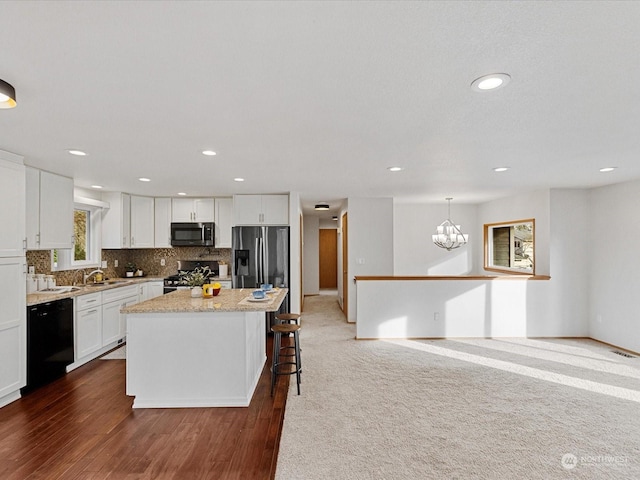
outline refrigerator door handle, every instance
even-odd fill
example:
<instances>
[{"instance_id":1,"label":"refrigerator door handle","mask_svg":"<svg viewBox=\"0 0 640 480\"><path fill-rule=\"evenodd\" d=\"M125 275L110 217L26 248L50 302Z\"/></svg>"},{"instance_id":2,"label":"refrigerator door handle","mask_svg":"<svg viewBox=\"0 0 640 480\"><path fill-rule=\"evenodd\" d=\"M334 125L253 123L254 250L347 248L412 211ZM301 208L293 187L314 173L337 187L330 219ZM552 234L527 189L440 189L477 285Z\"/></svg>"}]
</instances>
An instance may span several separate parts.
<instances>
[{"instance_id":1,"label":"refrigerator door handle","mask_svg":"<svg viewBox=\"0 0 640 480\"><path fill-rule=\"evenodd\" d=\"M260 266L259 245L259 240L257 237L255 240L254 247L255 251L254 253L254 257L256 265L255 264L256 279L259 283L260 279Z\"/></svg>"}]
</instances>

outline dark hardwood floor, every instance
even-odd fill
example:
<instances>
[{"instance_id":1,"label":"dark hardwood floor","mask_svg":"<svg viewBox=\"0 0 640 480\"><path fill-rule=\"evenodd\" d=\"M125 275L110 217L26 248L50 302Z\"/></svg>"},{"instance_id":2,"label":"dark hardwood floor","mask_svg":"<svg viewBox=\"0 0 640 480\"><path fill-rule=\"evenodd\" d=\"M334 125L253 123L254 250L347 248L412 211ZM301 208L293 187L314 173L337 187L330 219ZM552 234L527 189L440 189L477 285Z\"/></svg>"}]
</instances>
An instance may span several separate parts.
<instances>
[{"instance_id":1,"label":"dark hardwood floor","mask_svg":"<svg viewBox=\"0 0 640 480\"><path fill-rule=\"evenodd\" d=\"M274 397L270 396L270 365L271 343L269 338L269 356L250 406L245 408L131 409L132 398L125 395L125 360L95 360L49 385L39 389L0 410L0 480L42 479L257 479L270 479L274 477L289 380L288 376L279 377Z\"/></svg>"}]
</instances>

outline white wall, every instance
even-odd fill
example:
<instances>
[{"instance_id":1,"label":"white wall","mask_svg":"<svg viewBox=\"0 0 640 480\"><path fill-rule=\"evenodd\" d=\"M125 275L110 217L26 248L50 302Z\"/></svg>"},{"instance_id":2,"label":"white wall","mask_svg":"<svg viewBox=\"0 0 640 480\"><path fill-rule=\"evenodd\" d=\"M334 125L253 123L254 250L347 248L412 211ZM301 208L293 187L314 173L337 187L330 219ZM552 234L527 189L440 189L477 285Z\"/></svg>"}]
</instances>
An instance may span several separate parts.
<instances>
[{"instance_id":1,"label":"white wall","mask_svg":"<svg viewBox=\"0 0 640 480\"><path fill-rule=\"evenodd\" d=\"M550 232L550 190L540 190L497 200L478 205L477 223L481 241L474 243L475 253L474 258L476 271L483 272L484 256L483 228L484 224L496 223L535 218L535 272L539 275L550 275L550 248L549 244Z\"/></svg>"},{"instance_id":2,"label":"white wall","mask_svg":"<svg viewBox=\"0 0 640 480\"><path fill-rule=\"evenodd\" d=\"M588 256L590 284L589 288L590 310L589 329L590 337L640 353L640 286L638 245L640 237L640 216L637 209L640 204L640 181L636 181L592 189L589 193L589 234L588 238L589 248Z\"/></svg>"},{"instance_id":3,"label":"white wall","mask_svg":"<svg viewBox=\"0 0 640 480\"><path fill-rule=\"evenodd\" d=\"M300 220L302 212L302 209L298 192L289 192L289 209L290 241L290 281L289 290L290 312L298 313L301 312L301 304L300 295L302 287L302 279L300 273L302 258L302 254L300 246L300 240L302 232L302 225Z\"/></svg>"},{"instance_id":4,"label":"white wall","mask_svg":"<svg viewBox=\"0 0 640 480\"><path fill-rule=\"evenodd\" d=\"M319 218L315 216L305 215L304 220L303 251L303 263L304 267L303 271L304 283L304 295L314 295L319 294Z\"/></svg>"},{"instance_id":5,"label":"white wall","mask_svg":"<svg viewBox=\"0 0 640 480\"><path fill-rule=\"evenodd\" d=\"M451 220L461 226L461 232L469 234L469 243L463 247L450 251L437 247L432 241L432 236L435 232L437 226L447 219L447 204L404 204L394 203L393 217L394 275L398 276L407 275L462 275L471 274L474 268L474 261L473 254L478 250L474 247L478 242L482 243L482 230L477 228L477 205L452 205L451 214Z\"/></svg>"},{"instance_id":6,"label":"white wall","mask_svg":"<svg viewBox=\"0 0 640 480\"><path fill-rule=\"evenodd\" d=\"M356 315L356 289L353 280L355 276L368 275L393 275L393 260L394 256L393 239L393 198L348 198L348 262L349 282L348 321L355 321Z\"/></svg>"}]
</instances>

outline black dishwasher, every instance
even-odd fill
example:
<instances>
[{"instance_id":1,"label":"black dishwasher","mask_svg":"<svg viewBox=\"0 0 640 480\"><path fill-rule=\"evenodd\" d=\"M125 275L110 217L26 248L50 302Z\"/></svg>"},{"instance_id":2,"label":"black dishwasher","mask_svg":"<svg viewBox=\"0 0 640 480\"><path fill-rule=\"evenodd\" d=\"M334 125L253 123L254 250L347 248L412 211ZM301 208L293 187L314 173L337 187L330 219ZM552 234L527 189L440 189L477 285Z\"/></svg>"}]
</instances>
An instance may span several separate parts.
<instances>
[{"instance_id":1,"label":"black dishwasher","mask_svg":"<svg viewBox=\"0 0 640 480\"><path fill-rule=\"evenodd\" d=\"M21 391L26 393L51 381L62 376L66 373L66 366L74 362L73 322L73 300L69 298L27 307L27 384Z\"/></svg>"}]
</instances>

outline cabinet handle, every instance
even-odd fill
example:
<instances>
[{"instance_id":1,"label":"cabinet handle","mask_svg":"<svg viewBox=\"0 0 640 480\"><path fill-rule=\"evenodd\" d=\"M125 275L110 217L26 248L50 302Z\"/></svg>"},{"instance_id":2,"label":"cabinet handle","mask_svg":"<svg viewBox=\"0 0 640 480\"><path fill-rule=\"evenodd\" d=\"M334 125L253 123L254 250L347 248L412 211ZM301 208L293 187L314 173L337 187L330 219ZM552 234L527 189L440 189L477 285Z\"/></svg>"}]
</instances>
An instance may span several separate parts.
<instances>
[{"instance_id":1,"label":"cabinet handle","mask_svg":"<svg viewBox=\"0 0 640 480\"><path fill-rule=\"evenodd\" d=\"M23 250L26 251L27 249L27 240L26 236L23 240Z\"/></svg>"},{"instance_id":2,"label":"cabinet handle","mask_svg":"<svg viewBox=\"0 0 640 480\"><path fill-rule=\"evenodd\" d=\"M36 236L36 245L40 246L40 233L37 233Z\"/></svg>"},{"instance_id":3,"label":"cabinet handle","mask_svg":"<svg viewBox=\"0 0 640 480\"><path fill-rule=\"evenodd\" d=\"M87 314L96 313L97 311L97 309L93 309L95 310L91 310L87 312Z\"/></svg>"},{"instance_id":4,"label":"cabinet handle","mask_svg":"<svg viewBox=\"0 0 640 480\"><path fill-rule=\"evenodd\" d=\"M131 244L132 246L135 245L134 237L132 235L131 240Z\"/></svg>"},{"instance_id":5,"label":"cabinet handle","mask_svg":"<svg viewBox=\"0 0 640 480\"><path fill-rule=\"evenodd\" d=\"M87 300L86 303L92 303L98 301L95 299L91 299L93 300Z\"/></svg>"}]
</instances>

